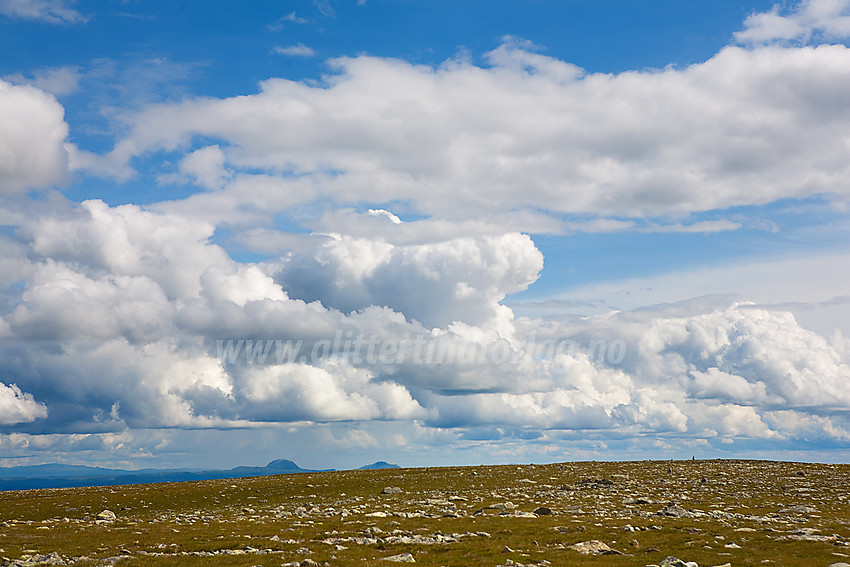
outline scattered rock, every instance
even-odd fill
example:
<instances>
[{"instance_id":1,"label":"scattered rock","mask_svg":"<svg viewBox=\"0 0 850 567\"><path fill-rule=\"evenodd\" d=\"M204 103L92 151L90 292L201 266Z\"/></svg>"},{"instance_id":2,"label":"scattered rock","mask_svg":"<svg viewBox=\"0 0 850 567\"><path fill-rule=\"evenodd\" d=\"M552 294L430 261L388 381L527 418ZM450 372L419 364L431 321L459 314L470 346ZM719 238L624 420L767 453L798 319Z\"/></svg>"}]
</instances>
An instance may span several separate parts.
<instances>
[{"instance_id":1,"label":"scattered rock","mask_svg":"<svg viewBox=\"0 0 850 567\"><path fill-rule=\"evenodd\" d=\"M22 556L19 560L6 564L10 567L25 567L49 565L61 565L59 566L69 565L56 551L43 555Z\"/></svg>"},{"instance_id":2,"label":"scattered rock","mask_svg":"<svg viewBox=\"0 0 850 567\"><path fill-rule=\"evenodd\" d=\"M380 559L384 561L397 562L403 562L414 563L415 559L413 555L409 553L402 553L404 554L399 554L382 558Z\"/></svg>"},{"instance_id":3,"label":"scattered rock","mask_svg":"<svg viewBox=\"0 0 850 567\"><path fill-rule=\"evenodd\" d=\"M680 518L686 518L692 516L691 512L679 506L676 503L672 502L665 507L657 512L656 511L656 515Z\"/></svg>"},{"instance_id":4,"label":"scattered rock","mask_svg":"<svg viewBox=\"0 0 850 567\"><path fill-rule=\"evenodd\" d=\"M811 506L803 505L795 505L778 510L780 514L795 513L801 514L805 514L818 513L818 511L815 507Z\"/></svg>"},{"instance_id":5,"label":"scattered rock","mask_svg":"<svg viewBox=\"0 0 850 567\"><path fill-rule=\"evenodd\" d=\"M389 486L382 489L381 494L399 494L403 493L403 491L400 487L394 486Z\"/></svg>"},{"instance_id":6,"label":"scattered rock","mask_svg":"<svg viewBox=\"0 0 850 567\"><path fill-rule=\"evenodd\" d=\"M673 556L669 556L660 562L659 567L699 567L696 562L686 562L680 559Z\"/></svg>"},{"instance_id":7,"label":"scattered rock","mask_svg":"<svg viewBox=\"0 0 850 567\"><path fill-rule=\"evenodd\" d=\"M598 479L584 479L579 481L575 483L575 486L579 488L598 488L610 486L614 484L612 480L605 478L600 478Z\"/></svg>"},{"instance_id":8,"label":"scattered rock","mask_svg":"<svg viewBox=\"0 0 850 567\"><path fill-rule=\"evenodd\" d=\"M818 535L819 529L805 527L794 530L787 535L780 536L775 539L778 541L801 541L824 542L834 542L839 538L835 535Z\"/></svg>"},{"instance_id":9,"label":"scattered rock","mask_svg":"<svg viewBox=\"0 0 850 567\"><path fill-rule=\"evenodd\" d=\"M539 515L529 512L516 511L513 513L513 517L520 518L537 518ZM510 513L504 512L499 515L502 516L510 516Z\"/></svg>"},{"instance_id":10,"label":"scattered rock","mask_svg":"<svg viewBox=\"0 0 850 567\"><path fill-rule=\"evenodd\" d=\"M107 509L105 509L99 513L96 517L96 519L102 521L111 522L116 521L117 517L115 513Z\"/></svg>"},{"instance_id":11,"label":"scattered rock","mask_svg":"<svg viewBox=\"0 0 850 567\"><path fill-rule=\"evenodd\" d=\"M546 515L550 515L552 514L552 510L546 507L541 506L537 508L533 511L535 515L541 516Z\"/></svg>"},{"instance_id":12,"label":"scattered rock","mask_svg":"<svg viewBox=\"0 0 850 567\"><path fill-rule=\"evenodd\" d=\"M588 541L582 542L570 546L570 549L586 555L624 555L623 553L612 548L603 542L598 540L592 540Z\"/></svg>"}]
</instances>

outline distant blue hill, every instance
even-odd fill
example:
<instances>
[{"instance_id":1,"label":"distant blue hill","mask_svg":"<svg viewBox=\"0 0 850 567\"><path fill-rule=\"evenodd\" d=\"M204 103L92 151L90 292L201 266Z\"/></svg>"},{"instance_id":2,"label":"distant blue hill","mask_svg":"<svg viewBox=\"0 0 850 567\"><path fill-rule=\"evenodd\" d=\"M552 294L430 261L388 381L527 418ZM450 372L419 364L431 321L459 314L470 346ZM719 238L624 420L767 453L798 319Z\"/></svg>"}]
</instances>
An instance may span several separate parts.
<instances>
[{"instance_id":1,"label":"distant blue hill","mask_svg":"<svg viewBox=\"0 0 850 567\"><path fill-rule=\"evenodd\" d=\"M277 459L262 467L240 466L225 470L157 469L126 470L74 465L49 464L0 468L0 491L48 488L83 487L174 482L220 479L315 472L329 472L335 469L315 470L302 468L292 461L285 459ZM357 470L369 470L395 468L400 466L381 461L364 466Z\"/></svg>"},{"instance_id":2,"label":"distant blue hill","mask_svg":"<svg viewBox=\"0 0 850 567\"><path fill-rule=\"evenodd\" d=\"M117 472L140 472L138 471L120 471L117 469L72 465L52 464L41 464L43 465L8 467L0 468L0 479L6 478L35 477L53 477L57 476L70 477L91 476L97 474L113 474Z\"/></svg>"},{"instance_id":3,"label":"distant blue hill","mask_svg":"<svg viewBox=\"0 0 850 567\"><path fill-rule=\"evenodd\" d=\"M361 467L357 470L365 470L388 469L393 469L402 468L398 465L388 463L384 461L377 461L377 462L367 465Z\"/></svg>"},{"instance_id":4,"label":"distant blue hill","mask_svg":"<svg viewBox=\"0 0 850 567\"><path fill-rule=\"evenodd\" d=\"M326 472L334 469L322 471L302 468L292 461L284 459L272 461L263 467L240 466L226 470L149 469L135 470L111 469L98 467L52 464L0 468L0 491L49 488L100 486L191 481L313 472Z\"/></svg>"}]
</instances>

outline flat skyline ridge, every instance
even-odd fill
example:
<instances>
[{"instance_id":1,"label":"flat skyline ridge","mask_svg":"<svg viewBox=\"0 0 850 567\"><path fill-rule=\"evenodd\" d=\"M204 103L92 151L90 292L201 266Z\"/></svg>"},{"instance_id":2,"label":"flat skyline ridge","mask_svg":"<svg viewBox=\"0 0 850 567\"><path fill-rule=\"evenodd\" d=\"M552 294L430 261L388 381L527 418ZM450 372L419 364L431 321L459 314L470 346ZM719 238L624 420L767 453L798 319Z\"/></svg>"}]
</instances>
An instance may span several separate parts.
<instances>
[{"instance_id":1,"label":"flat skyline ridge","mask_svg":"<svg viewBox=\"0 0 850 567\"><path fill-rule=\"evenodd\" d=\"M94 478L100 476L106 477L111 475L130 476L142 474L177 473L234 473L233 476L209 477L213 478L240 478L239 473L251 472L259 474L248 474L243 476L264 476L278 474L347 471L356 470L396 469L413 468L458 468L481 467L539 466L568 463L563 461L527 463L518 462L512 463L464 465L440 464L408 467L380 461L354 468L335 468L305 469L288 459L275 459L264 466L250 465L236 465L227 469L163 469L153 468L131 469L118 469L81 465L67 465L56 463L46 463L39 465L25 465L0 467L0 483L4 480L43 480L63 478L72 479L76 477ZM837 462L829 463L780 459L739 458L672 459L594 459L570 461L576 463L606 462L611 463L679 462L683 463L736 461L745 462L779 462L824 465L849 463ZM193 480L177 480L164 482L180 482ZM86 484L81 486L102 486Z\"/></svg>"}]
</instances>

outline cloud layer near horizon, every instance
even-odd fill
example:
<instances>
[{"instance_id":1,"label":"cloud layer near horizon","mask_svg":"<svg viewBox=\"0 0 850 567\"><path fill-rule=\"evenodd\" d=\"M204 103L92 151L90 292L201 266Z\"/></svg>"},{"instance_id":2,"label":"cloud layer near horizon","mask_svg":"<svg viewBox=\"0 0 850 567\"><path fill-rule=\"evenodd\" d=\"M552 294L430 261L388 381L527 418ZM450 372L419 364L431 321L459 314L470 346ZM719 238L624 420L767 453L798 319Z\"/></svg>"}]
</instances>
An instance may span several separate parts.
<instances>
[{"instance_id":1,"label":"cloud layer near horizon","mask_svg":"<svg viewBox=\"0 0 850 567\"><path fill-rule=\"evenodd\" d=\"M844 415L850 408L845 384L850 376L846 341L839 333L831 342L799 326L790 314L759 309L743 304L696 304L545 323L517 318L499 301L536 279L542 257L527 236L511 233L498 237L461 238L435 244L403 246L337 237L302 259L294 255L281 264L239 264L207 240L213 227L130 206L110 207L97 200L34 220L20 228L16 271L27 282L19 305L4 316L3 373L27 390L3 385L11 423L30 422L29 432L89 432L162 427L248 427L251 423L353 420L416 420L433 427L505 426L522 429L578 429L707 438L816 439L840 443L850 440ZM424 342L422 355L369 360L340 353L317 360L259 358L248 364L247 352L229 361L215 350L219 339L305 340L302 353L315 352L318 342L337 340L338 331L348 338L375 337L376 345ZM318 297L294 298L286 289L308 290ZM436 357L427 348L461 355ZM381 296L389 306L375 305Z\"/></svg>"},{"instance_id":2,"label":"cloud layer near horizon","mask_svg":"<svg viewBox=\"0 0 850 567\"><path fill-rule=\"evenodd\" d=\"M98 155L70 143L61 105L43 90L0 81L0 193L3 198L0 269L0 450L120 450L156 429L244 429L353 422L351 442L377 443L367 431L369 423L394 423L420 443L450 432L473 439L594 433L686 443L729 443L739 440L846 448L850 442L850 344L839 331L827 339L804 328L786 311L715 298L584 317L519 318L503 301L538 280L544 261L533 234L632 230L639 221L659 232L737 230L742 224L727 213L734 207L809 199L840 212L850 196L850 50L843 45L791 46L781 42L806 35L776 31L774 16L804 26L818 2L809 2L795 13L753 16L738 40L753 47L728 46L707 61L685 67L593 75L509 37L482 64L457 59L435 67L370 56L337 59L322 84L270 78L254 95L155 104L121 117L126 125L110 153ZM50 189L74 174L128 179L138 171L193 190L187 199L111 206L99 199L73 203ZM277 351L247 350L227 361L218 347L230 339L270 348L301 341L298 356L277 360ZM374 344L373 356L306 356L340 339ZM272 256L263 262L240 261L215 239L221 229L232 232L231 241ZM299 227L284 231L281 218ZM705 220L707 210L725 218Z\"/></svg>"}]
</instances>

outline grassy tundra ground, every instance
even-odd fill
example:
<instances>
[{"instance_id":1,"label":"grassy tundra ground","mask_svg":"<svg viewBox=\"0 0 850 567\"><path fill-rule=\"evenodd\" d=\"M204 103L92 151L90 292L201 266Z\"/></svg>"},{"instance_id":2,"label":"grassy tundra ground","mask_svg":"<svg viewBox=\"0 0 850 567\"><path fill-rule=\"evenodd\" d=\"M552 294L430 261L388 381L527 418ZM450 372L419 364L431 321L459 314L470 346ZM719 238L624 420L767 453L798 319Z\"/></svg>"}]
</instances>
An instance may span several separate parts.
<instances>
[{"instance_id":1,"label":"grassy tundra ground","mask_svg":"<svg viewBox=\"0 0 850 567\"><path fill-rule=\"evenodd\" d=\"M49 489L0 493L0 565L142 565L280 566L285 565L377 566L406 561L428 566L567 565L624 566L677 565L669 556L702 566L731 565L824 566L850 561L850 465L715 461L630 462L345 471L178 483L90 488Z\"/></svg>"}]
</instances>

